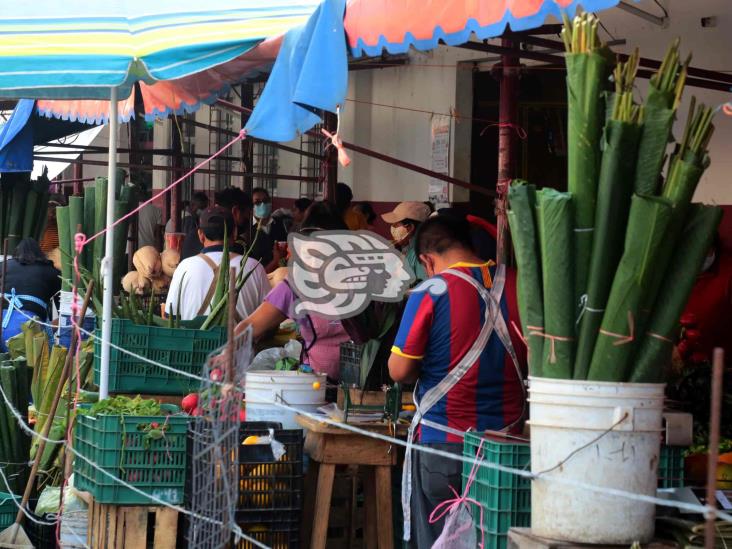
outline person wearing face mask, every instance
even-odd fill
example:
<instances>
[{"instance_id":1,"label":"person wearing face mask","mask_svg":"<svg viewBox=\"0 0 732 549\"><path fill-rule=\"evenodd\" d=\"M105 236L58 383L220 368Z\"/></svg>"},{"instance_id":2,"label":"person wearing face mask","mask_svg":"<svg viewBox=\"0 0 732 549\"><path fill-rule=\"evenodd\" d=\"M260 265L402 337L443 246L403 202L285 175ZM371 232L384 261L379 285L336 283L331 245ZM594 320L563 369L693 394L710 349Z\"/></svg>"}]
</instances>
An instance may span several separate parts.
<instances>
[{"instance_id":1,"label":"person wearing face mask","mask_svg":"<svg viewBox=\"0 0 732 549\"><path fill-rule=\"evenodd\" d=\"M272 290L268 293L263 302L252 314L237 325L236 333L242 333L247 327L252 326L254 341L262 339L288 318L295 320L298 324L300 336L303 341L302 363L311 367L315 372L327 374L330 379L337 383L340 376L340 344L352 339L341 321L320 317L314 313L299 316L295 311L295 304L298 299L286 278L276 284ZM318 230L343 230L347 229L339 214L330 203L322 202L314 202L307 210L300 233L308 234Z\"/></svg>"},{"instance_id":2,"label":"person wearing face mask","mask_svg":"<svg viewBox=\"0 0 732 549\"><path fill-rule=\"evenodd\" d=\"M415 249L430 278L410 292L388 363L389 373L395 382L416 383L414 395L418 410L409 432L419 444L458 455L462 455L462 433L470 429L480 432L487 430L521 433L525 416L526 397L523 387L526 365L525 347L520 337L511 326L519 321L515 289L515 274L478 257L472 247L469 224L466 220L443 216L437 216L422 223L415 237ZM412 503L405 510L405 529L411 521L412 537L419 548L431 548L443 528L444 518L432 524L425 519L438 504L454 497L450 487L460 486L463 463L434 455L406 450L402 496ZM411 493L403 488L412 485Z\"/></svg>"},{"instance_id":3,"label":"person wearing face mask","mask_svg":"<svg viewBox=\"0 0 732 549\"><path fill-rule=\"evenodd\" d=\"M253 217L254 215L253 231L259 231L253 248L251 257L260 260L268 273L279 267L279 263L282 258L278 242L287 242L287 231L281 220L272 217L272 202L268 191L264 188L259 187L252 190Z\"/></svg>"},{"instance_id":4,"label":"person wearing face mask","mask_svg":"<svg viewBox=\"0 0 732 549\"><path fill-rule=\"evenodd\" d=\"M198 237L199 218L202 212L208 208L209 202L208 196L204 193L199 191L194 193L182 220L181 227L181 232L185 234L181 249L181 259L185 259L197 255L200 251L202 246ZM166 232L172 232L172 220L170 220L166 226Z\"/></svg>"},{"instance_id":5,"label":"person wearing face mask","mask_svg":"<svg viewBox=\"0 0 732 549\"><path fill-rule=\"evenodd\" d=\"M236 227L237 227L237 237L235 241L231 243L230 248L232 252L242 255L248 250L253 233L251 225L251 199L248 193L236 187L230 187L220 191L215 194L215 202L217 206L220 206L230 211Z\"/></svg>"},{"instance_id":6,"label":"person wearing face mask","mask_svg":"<svg viewBox=\"0 0 732 549\"><path fill-rule=\"evenodd\" d=\"M420 224L429 218L431 210L425 203L414 201L400 202L393 211L383 214L382 219L391 226L390 231L394 243L405 255L405 260L415 275L418 282L427 278L425 271L415 252L413 238Z\"/></svg>"}]
</instances>

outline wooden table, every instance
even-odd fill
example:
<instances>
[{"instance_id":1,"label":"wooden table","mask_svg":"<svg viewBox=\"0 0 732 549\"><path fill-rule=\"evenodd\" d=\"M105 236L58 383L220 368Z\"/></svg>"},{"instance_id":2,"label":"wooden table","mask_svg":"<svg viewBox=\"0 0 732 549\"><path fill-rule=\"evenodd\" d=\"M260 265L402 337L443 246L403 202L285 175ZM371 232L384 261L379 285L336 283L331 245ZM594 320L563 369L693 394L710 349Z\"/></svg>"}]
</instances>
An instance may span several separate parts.
<instances>
[{"instance_id":1,"label":"wooden table","mask_svg":"<svg viewBox=\"0 0 732 549\"><path fill-rule=\"evenodd\" d=\"M610 546L606 545L592 545L558 541L539 537L532 534L530 528L511 528L508 534L508 538L507 549L626 549L628 545L619 546L615 545ZM678 547L675 543L662 541L654 541L646 545L642 545L644 549L674 549Z\"/></svg>"},{"instance_id":2,"label":"wooden table","mask_svg":"<svg viewBox=\"0 0 732 549\"><path fill-rule=\"evenodd\" d=\"M392 497L391 470L396 463L396 448L390 443L333 426L299 415L296 421L307 430L304 449L311 459L306 479L305 506L303 524L304 540L311 531L310 544L311 549L325 549L334 476L337 465L353 465L368 467L364 486L365 506L365 529L364 538L368 548L393 549ZM390 436L389 426L382 423L353 424L365 430ZM399 426L399 433L403 435L404 427Z\"/></svg>"}]
</instances>

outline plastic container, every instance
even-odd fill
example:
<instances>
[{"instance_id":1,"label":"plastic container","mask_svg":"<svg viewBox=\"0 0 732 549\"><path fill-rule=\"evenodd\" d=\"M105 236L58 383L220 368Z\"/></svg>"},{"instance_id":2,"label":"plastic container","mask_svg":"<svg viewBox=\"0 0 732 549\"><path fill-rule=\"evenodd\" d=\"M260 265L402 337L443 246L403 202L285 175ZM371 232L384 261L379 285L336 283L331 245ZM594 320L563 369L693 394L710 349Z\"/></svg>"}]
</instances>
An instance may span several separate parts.
<instances>
[{"instance_id":1,"label":"plastic container","mask_svg":"<svg viewBox=\"0 0 732 549\"><path fill-rule=\"evenodd\" d=\"M247 373L245 380L245 401L246 417L248 421L271 421L281 423L284 429L299 429L296 419L297 413L274 405L276 401L309 412L316 412L318 408L325 404L325 395L327 379L325 374L303 373L296 371L257 371Z\"/></svg>"},{"instance_id":2,"label":"plastic container","mask_svg":"<svg viewBox=\"0 0 732 549\"><path fill-rule=\"evenodd\" d=\"M190 373L193 377L175 373L137 358L114 347L110 347L109 382L109 391L113 393L135 393L166 395L183 395L199 389L200 385L199 377L204 363L209 355L224 344L226 340L226 329L222 327L203 330L138 325L129 320L113 318L111 329L111 343L116 346L128 350L155 362L163 364L175 369ZM97 330L95 342L94 380L99 385L101 364L101 330Z\"/></svg>"},{"instance_id":3,"label":"plastic container","mask_svg":"<svg viewBox=\"0 0 732 549\"><path fill-rule=\"evenodd\" d=\"M72 312L71 308L73 300L73 292L60 291L59 314L57 336L57 343L67 349L69 348L73 331ZM82 330L80 334L82 341L89 339L89 334L93 333L96 327L96 319L94 311L88 306L82 325ZM83 301L83 295L77 294L77 302L80 307Z\"/></svg>"},{"instance_id":4,"label":"plastic container","mask_svg":"<svg viewBox=\"0 0 732 549\"><path fill-rule=\"evenodd\" d=\"M531 526L533 535L559 540L585 543L629 545L636 541L643 543L650 541L654 532L655 505L549 480L554 479L583 483L600 488L605 487L655 497L657 485L657 470L660 454L664 385L583 381L530 378L531 470L545 477L532 480L532 505Z\"/></svg>"},{"instance_id":5,"label":"plastic container","mask_svg":"<svg viewBox=\"0 0 732 549\"><path fill-rule=\"evenodd\" d=\"M531 513L531 484L528 478L486 467L480 467L470 487L469 496L479 502L483 510L483 533L485 541L485 549L506 549L508 532L511 527L526 527L530 525ZM529 470L530 460L530 443L515 442L502 438L483 437L479 434L467 432L464 439L463 455L472 459L476 457L479 449L485 463L490 463L512 468ZM473 464L463 463L463 491L470 474ZM474 513L477 529L477 539L481 539L479 513Z\"/></svg>"},{"instance_id":6,"label":"plastic container","mask_svg":"<svg viewBox=\"0 0 732 549\"><path fill-rule=\"evenodd\" d=\"M688 449L684 447L664 446L661 447L660 459L658 467L658 488L665 489L684 487L685 479L684 466L685 462L684 457L684 452Z\"/></svg>"},{"instance_id":7,"label":"plastic container","mask_svg":"<svg viewBox=\"0 0 732 549\"><path fill-rule=\"evenodd\" d=\"M186 447L186 436L189 417L184 415L154 416L130 416L108 415L92 417L79 410L74 431L74 447L79 455L74 461L76 488L82 491L89 491L98 503L124 505L155 505L159 503L119 483L118 479L166 503L179 504L184 501L187 456ZM155 422L164 433L159 439L151 435L150 431L155 428ZM178 410L175 406L163 405L164 410ZM88 460L97 465L101 470L91 465Z\"/></svg>"},{"instance_id":8,"label":"plastic container","mask_svg":"<svg viewBox=\"0 0 732 549\"><path fill-rule=\"evenodd\" d=\"M15 520L17 514L18 508L13 500L13 496L5 492L0 492L0 530L10 526ZM22 497L21 496L17 496L19 501Z\"/></svg>"}]
</instances>

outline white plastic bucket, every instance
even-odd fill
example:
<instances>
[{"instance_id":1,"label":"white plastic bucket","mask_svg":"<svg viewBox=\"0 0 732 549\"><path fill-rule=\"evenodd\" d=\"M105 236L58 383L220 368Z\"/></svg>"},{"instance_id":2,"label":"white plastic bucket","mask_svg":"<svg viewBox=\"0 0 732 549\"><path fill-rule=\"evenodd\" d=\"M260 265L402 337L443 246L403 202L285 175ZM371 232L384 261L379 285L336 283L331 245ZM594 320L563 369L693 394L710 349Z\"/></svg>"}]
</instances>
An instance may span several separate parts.
<instances>
[{"instance_id":1,"label":"white plastic bucket","mask_svg":"<svg viewBox=\"0 0 732 549\"><path fill-rule=\"evenodd\" d=\"M664 384L647 384L600 382L530 378L531 469L534 474L543 473L543 478L532 480L532 533L538 536L571 542L605 544L630 544L636 541L643 543L650 541L654 533L655 505L549 480L558 478L650 496L656 495L658 465L660 453Z\"/></svg>"},{"instance_id":2,"label":"white plastic bucket","mask_svg":"<svg viewBox=\"0 0 732 549\"><path fill-rule=\"evenodd\" d=\"M57 337L57 343L62 346L68 348L70 344L73 329L72 314L73 292L60 291L59 311ZM84 331L80 332L81 340L85 341L94 330L96 326L96 319L94 311L88 306L85 316L84 321L81 326ZM77 294L77 303L81 309L83 301L83 295Z\"/></svg>"},{"instance_id":3,"label":"white plastic bucket","mask_svg":"<svg viewBox=\"0 0 732 549\"><path fill-rule=\"evenodd\" d=\"M245 405L247 421L276 421L282 423L283 429L294 429L301 428L296 421L297 412L291 411L275 405L275 401L309 412L314 412L325 403L326 375L322 374L303 373L296 371L255 371L246 373L245 382Z\"/></svg>"}]
</instances>

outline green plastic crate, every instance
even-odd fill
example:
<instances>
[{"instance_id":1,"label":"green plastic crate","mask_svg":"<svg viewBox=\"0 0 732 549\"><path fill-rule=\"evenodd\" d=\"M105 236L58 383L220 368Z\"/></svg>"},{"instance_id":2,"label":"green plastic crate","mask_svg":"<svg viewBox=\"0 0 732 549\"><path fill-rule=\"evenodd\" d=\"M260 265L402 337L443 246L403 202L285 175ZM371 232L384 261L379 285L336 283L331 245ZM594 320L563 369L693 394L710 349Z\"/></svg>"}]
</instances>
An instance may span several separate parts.
<instances>
[{"instance_id":1,"label":"green plastic crate","mask_svg":"<svg viewBox=\"0 0 732 549\"><path fill-rule=\"evenodd\" d=\"M10 493L0 492L0 530L10 526L15 520L17 514L18 508L13 500L13 496Z\"/></svg>"},{"instance_id":2,"label":"green plastic crate","mask_svg":"<svg viewBox=\"0 0 732 549\"><path fill-rule=\"evenodd\" d=\"M684 486L684 457L685 447L664 446L661 447L658 471L658 488L679 488Z\"/></svg>"},{"instance_id":3,"label":"green plastic crate","mask_svg":"<svg viewBox=\"0 0 732 549\"><path fill-rule=\"evenodd\" d=\"M84 415L81 411L77 416L74 432L74 448L79 454L73 462L77 489L91 493L98 503L128 505L154 505L159 503L120 483L118 479L166 503L177 504L183 503L187 460L186 443L187 428L190 418L184 415L156 416L127 416L109 415L93 417ZM149 427L154 421L164 428L164 437L155 439L148 436ZM82 457L95 464L109 475L94 467Z\"/></svg>"},{"instance_id":4,"label":"green plastic crate","mask_svg":"<svg viewBox=\"0 0 732 549\"><path fill-rule=\"evenodd\" d=\"M507 545L507 534L511 527L530 527L531 511L531 481L527 478L486 467L479 467L468 494L482 505L483 511L483 534L485 538L485 549L504 549ZM485 462L530 471L530 443L509 443L502 439L484 438L475 433L466 433L464 441L463 455L472 459L476 456L482 439L483 443L481 451ZM472 466L468 463L463 463L463 490L467 482ZM478 539L481 540L480 523L480 515L474 512Z\"/></svg>"},{"instance_id":5,"label":"green plastic crate","mask_svg":"<svg viewBox=\"0 0 732 549\"><path fill-rule=\"evenodd\" d=\"M111 335L111 343L153 361L200 377L203 365L209 355L225 343L227 336L225 328L218 327L207 330L180 328L168 328L138 325L129 320L116 318L112 320ZM115 393L174 395L182 395L199 389L200 380L170 371L137 358L114 347L110 347L109 382L109 391ZM101 364L101 329L96 331L94 373L95 384L99 385Z\"/></svg>"}]
</instances>

